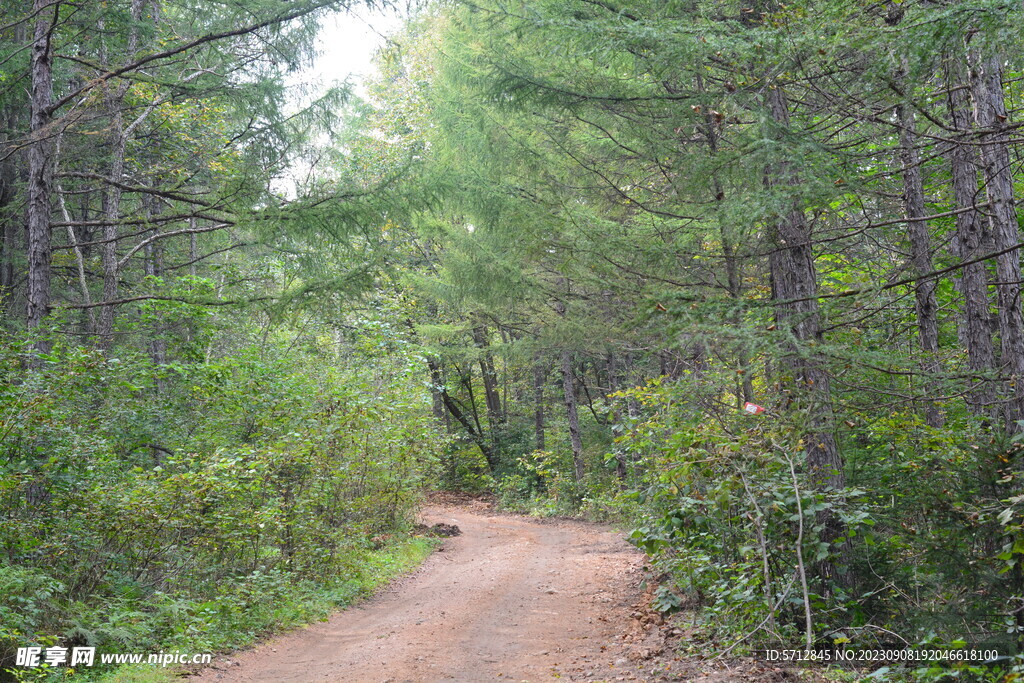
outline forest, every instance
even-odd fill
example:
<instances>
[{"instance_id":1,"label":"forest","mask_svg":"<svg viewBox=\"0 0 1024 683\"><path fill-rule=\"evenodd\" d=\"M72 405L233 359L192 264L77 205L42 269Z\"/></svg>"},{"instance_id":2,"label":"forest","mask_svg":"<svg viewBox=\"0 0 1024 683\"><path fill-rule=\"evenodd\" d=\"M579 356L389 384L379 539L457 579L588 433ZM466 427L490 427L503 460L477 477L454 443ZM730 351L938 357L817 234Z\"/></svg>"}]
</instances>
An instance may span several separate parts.
<instances>
[{"instance_id":1,"label":"forest","mask_svg":"<svg viewBox=\"0 0 1024 683\"><path fill-rule=\"evenodd\" d=\"M420 561L433 545L409 534L423 491L440 489L493 495L503 509L541 516L579 516L619 524L660 576L653 607L693 625L692 651L738 656L773 647L997 648L1000 673L964 663L916 670L921 681L1024 671L1024 317L1017 193L1024 189L1024 5L996 0L448 0L419 3L376 57L377 73L365 86L310 87L295 78L315 55L317 29L331 14L384 5L373 0L0 0L0 667L16 680L56 680L57 672L14 668L15 650L29 645L216 652L250 643L272 630L317 619Z\"/></svg>"}]
</instances>

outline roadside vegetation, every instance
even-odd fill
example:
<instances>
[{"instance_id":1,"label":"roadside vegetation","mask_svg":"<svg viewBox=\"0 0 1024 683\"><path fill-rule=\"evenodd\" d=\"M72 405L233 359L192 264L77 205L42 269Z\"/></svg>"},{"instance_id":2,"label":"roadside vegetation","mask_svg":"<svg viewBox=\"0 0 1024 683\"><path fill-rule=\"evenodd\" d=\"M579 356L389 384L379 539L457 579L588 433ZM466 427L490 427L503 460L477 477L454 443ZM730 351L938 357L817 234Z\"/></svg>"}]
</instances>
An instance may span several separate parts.
<instances>
[{"instance_id":1,"label":"roadside vegetation","mask_svg":"<svg viewBox=\"0 0 1024 683\"><path fill-rule=\"evenodd\" d=\"M319 170L296 180L307 161L332 143L329 128L347 94L337 87L307 98L285 85L287 75L309 60L318 22L335 7L330 3L92 3L40 0L34 3L0 3L0 118L0 226L3 232L0 280L0 671L21 680L64 676L70 669L16 666L17 648L96 648L97 653L218 652L249 644L275 630L314 620L363 596L424 558L432 544L408 535L423 484L432 476L448 438L433 422L420 357L387 312L392 303L374 294L373 233L360 233L363 190L326 185ZM79 666L76 673L93 676L104 668ZM323 233L351 236L323 245Z\"/></svg>"},{"instance_id":2,"label":"roadside vegetation","mask_svg":"<svg viewBox=\"0 0 1024 683\"><path fill-rule=\"evenodd\" d=\"M344 87L301 93L286 78L310 58L318 21L347 4L321 1L219 3L37 0L0 3L0 306L0 669L43 675L11 666L17 647L85 645L109 651L230 648L359 596L423 549L405 536L424 487L493 493L505 508L545 515L579 514L621 522L664 579L654 598L659 611L686 615L701 651L740 654L766 648L998 650L1001 670L1024 666L1024 520L1020 462L1024 429L1024 318L1020 251L1022 7L1001 2L697 2L553 0L424 3L378 57L380 72L361 99ZM998 676L989 665L952 662L881 670L878 677Z\"/></svg>"},{"instance_id":3,"label":"roadside vegetation","mask_svg":"<svg viewBox=\"0 0 1024 683\"><path fill-rule=\"evenodd\" d=\"M214 353L205 362L155 365L149 357L126 350L117 357L55 342L41 368L18 371L28 351L7 345L4 363L10 382L4 392L4 406L13 416L4 426L10 459L0 498L6 516L0 540L5 559L0 596L5 661L28 642L97 647L99 652L218 651L247 644L268 632L314 619L367 593L429 552L430 543L406 537L424 479L432 470L443 440L431 424L424 392L413 385L406 367L375 357L373 374L358 367L370 358L356 351L340 362L336 348L317 353L315 339L291 338L306 349L281 355L275 347L237 349L227 358ZM243 320L233 323L232 343L242 342Z\"/></svg>"}]
</instances>

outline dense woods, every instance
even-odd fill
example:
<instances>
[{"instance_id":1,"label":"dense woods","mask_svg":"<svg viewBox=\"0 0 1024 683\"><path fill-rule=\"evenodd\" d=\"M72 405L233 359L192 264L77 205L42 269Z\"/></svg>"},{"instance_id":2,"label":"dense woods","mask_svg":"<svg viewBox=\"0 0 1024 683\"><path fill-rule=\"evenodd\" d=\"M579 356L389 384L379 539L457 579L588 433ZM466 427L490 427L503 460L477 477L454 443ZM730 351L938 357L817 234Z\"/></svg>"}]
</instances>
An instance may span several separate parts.
<instances>
[{"instance_id":1,"label":"dense woods","mask_svg":"<svg viewBox=\"0 0 1024 683\"><path fill-rule=\"evenodd\" d=\"M1024 321L1017 195L1023 183L1020 137L1023 8L1006 2L840 2L531 0L433 3L419 9L378 57L379 74L362 99L335 90L301 98L283 78L308 57L317 22L339 2L36 2L2 6L0 220L3 224L2 295L0 657L29 641L229 647L215 635L227 623L251 635L280 621L274 600L314 592L349 596L404 528L423 486L493 492L505 507L540 514L582 514L623 522L662 576L655 606L668 614L685 608L696 648L736 654L763 647L990 646L1016 656L1024 630L1024 520L1020 444L1024 423Z\"/></svg>"},{"instance_id":2,"label":"dense woods","mask_svg":"<svg viewBox=\"0 0 1024 683\"><path fill-rule=\"evenodd\" d=\"M27 646L96 646L102 652L224 649L251 641L269 629L316 618L423 556L427 543L402 541L420 487L445 439L432 421L418 361L382 302L359 298L371 261L360 255L374 236L359 239L362 190L326 183L316 159L325 155L344 90L302 94L285 79L310 57L317 24L337 2L72 2L42 0L3 6L0 105L3 121L0 221L3 225L0 414L0 667L26 677L40 671L15 667L15 650ZM336 242L310 248L329 234Z\"/></svg>"}]
</instances>

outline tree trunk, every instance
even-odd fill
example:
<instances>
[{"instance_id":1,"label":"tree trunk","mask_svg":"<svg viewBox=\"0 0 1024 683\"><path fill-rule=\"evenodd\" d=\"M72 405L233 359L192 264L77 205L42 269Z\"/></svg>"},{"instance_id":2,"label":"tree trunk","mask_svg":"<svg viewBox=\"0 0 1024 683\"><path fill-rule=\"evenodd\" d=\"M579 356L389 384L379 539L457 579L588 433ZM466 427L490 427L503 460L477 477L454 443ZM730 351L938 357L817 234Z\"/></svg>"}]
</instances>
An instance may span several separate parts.
<instances>
[{"instance_id":1,"label":"tree trunk","mask_svg":"<svg viewBox=\"0 0 1024 683\"><path fill-rule=\"evenodd\" d=\"M435 375L432 371L431 381L432 413L435 420L439 423L444 423L447 429L451 426L447 418L448 417L441 394L443 390L443 378L440 372L440 367Z\"/></svg>"},{"instance_id":2,"label":"tree trunk","mask_svg":"<svg viewBox=\"0 0 1024 683\"><path fill-rule=\"evenodd\" d=\"M448 411L460 424L484 456L492 472L496 471L497 463L496 455L484 436L460 408L456 402L448 393L444 385L440 364L429 358L427 362L431 377L432 389L440 398L443 404Z\"/></svg>"},{"instance_id":3,"label":"tree trunk","mask_svg":"<svg viewBox=\"0 0 1024 683\"><path fill-rule=\"evenodd\" d=\"M563 390L573 459L575 482L582 483L585 474L582 442L579 422L575 380L572 365L572 352L566 349L560 353L560 366L563 382Z\"/></svg>"},{"instance_id":4,"label":"tree trunk","mask_svg":"<svg viewBox=\"0 0 1024 683\"><path fill-rule=\"evenodd\" d=\"M1012 397L1005 410L1006 433L1017 434L1021 429L1017 422L1024 418L1024 314L1021 307L1021 276L1020 251L1011 248L1020 241L1020 232L1014 203L1012 170L1010 164L1007 116L1001 79L1001 59L997 56L982 57L973 49L970 53L970 79L975 121L979 129L989 219L996 251L1005 251L996 257L998 318L1001 343L1000 364L1004 374L1009 374Z\"/></svg>"},{"instance_id":5,"label":"tree trunk","mask_svg":"<svg viewBox=\"0 0 1024 683\"><path fill-rule=\"evenodd\" d=\"M473 386L472 367L468 365L465 370L455 365L458 375L460 383L466 392L468 403L476 433L483 438L486 433L481 422L476 400Z\"/></svg>"},{"instance_id":6,"label":"tree trunk","mask_svg":"<svg viewBox=\"0 0 1024 683\"><path fill-rule=\"evenodd\" d=\"M574 468L574 475L576 483L582 483L585 473L582 440L579 426L578 405L575 377L572 366L573 354L570 349L563 349L560 353L560 370L562 375L563 399L566 410ZM557 300L554 305L555 312L562 319L566 318L567 307L563 301ZM572 290L567 279L561 277L558 282L558 286L564 288L568 294Z\"/></svg>"},{"instance_id":7,"label":"tree trunk","mask_svg":"<svg viewBox=\"0 0 1024 683\"><path fill-rule=\"evenodd\" d=\"M163 316L158 314L150 331L151 339L149 343L150 356L154 364L158 366L166 364L167 360L167 351L166 330L163 321ZM160 241L155 240L146 244L144 248L144 264L145 274L150 277L157 278L162 276L164 263L163 258L163 247ZM155 198L143 198L147 217L151 222L160 214L160 207ZM165 393L165 383L158 374L156 381L157 394ZM151 236L154 237L160 233L160 227L155 227Z\"/></svg>"},{"instance_id":8,"label":"tree trunk","mask_svg":"<svg viewBox=\"0 0 1024 683\"><path fill-rule=\"evenodd\" d=\"M17 213L12 205L16 196L17 174L17 156L13 151L8 133L0 133L0 152L5 158L0 163L0 224L2 231L0 250L0 305L6 308L13 292L17 241L17 232L20 227L20 222L16 220ZM5 111L3 118L5 126L10 132L16 130L16 120L12 111Z\"/></svg>"},{"instance_id":9,"label":"tree trunk","mask_svg":"<svg viewBox=\"0 0 1024 683\"><path fill-rule=\"evenodd\" d=\"M635 362L634 357L632 352L625 352L623 360L623 370L622 374L626 382L631 387L639 386L643 384L642 380L634 375ZM638 419L641 413L641 407L639 402L634 396L630 396L626 401L628 418L632 421Z\"/></svg>"},{"instance_id":10,"label":"tree trunk","mask_svg":"<svg viewBox=\"0 0 1024 683\"><path fill-rule=\"evenodd\" d=\"M121 216L122 191L119 184L123 182L125 156L127 141L123 115L124 100L131 83L125 80L115 86L109 83L104 85L109 118L109 133L110 154L109 177L111 182L105 190L104 201L104 217L102 258L104 274L103 291L103 302L112 302L118 298L120 271L117 249L118 229ZM102 306L99 324L99 334L103 347L109 349L113 344L113 333L115 305ZM138 50L138 24L142 17L143 4L141 0L132 0L132 22L127 41L126 58L132 58Z\"/></svg>"},{"instance_id":11,"label":"tree trunk","mask_svg":"<svg viewBox=\"0 0 1024 683\"><path fill-rule=\"evenodd\" d=\"M489 426L492 431L504 421L498 389L497 375L494 364L493 357L489 349L488 335L486 326L481 325L473 327L472 332L474 344L481 354L479 361L484 389L485 399Z\"/></svg>"},{"instance_id":12,"label":"tree trunk","mask_svg":"<svg viewBox=\"0 0 1024 683\"><path fill-rule=\"evenodd\" d=\"M621 383L614 351L609 351L606 358L606 363L608 378L608 387L606 399L611 409L609 420L612 426L613 446L613 451L616 462L616 473L620 481L624 483L627 477L626 459L618 440L622 437L624 432L620 410L621 404L610 396L620 390Z\"/></svg>"},{"instance_id":13,"label":"tree trunk","mask_svg":"<svg viewBox=\"0 0 1024 683\"><path fill-rule=\"evenodd\" d=\"M195 233L190 233L189 238L189 275L193 278L197 277L198 248L197 241L199 236ZM197 222L194 216L190 220L190 229L195 230L197 226Z\"/></svg>"},{"instance_id":14,"label":"tree trunk","mask_svg":"<svg viewBox=\"0 0 1024 683\"><path fill-rule=\"evenodd\" d=\"M804 432L803 438L806 461L813 486L820 491L837 491L845 488L845 475L834 432L830 379L819 355L811 347L821 343L822 339L811 231L802 208L794 204L786 213L777 217L772 226L773 248L768 258L778 326L792 335L796 343L788 345L783 361L792 376L783 384L788 384L792 399L791 408L800 413L798 419ZM821 540L841 554L845 552L845 524L832 510L818 512L818 521L822 528ZM789 128L788 104L780 86L768 90L769 111L775 125L782 134ZM788 162L778 162L768 169L769 187L788 188L800 181ZM831 582L845 583L845 579L830 559L818 563L818 573L823 582L823 590L828 594Z\"/></svg>"},{"instance_id":15,"label":"tree trunk","mask_svg":"<svg viewBox=\"0 0 1024 683\"><path fill-rule=\"evenodd\" d=\"M79 245L79 239L75 229L71 224L73 216L68 209L64 191L59 182L54 185L55 194L62 216L67 223L66 230L69 245L75 257L79 286L82 296L82 302L89 307L85 312L85 331L88 336L96 333L96 322L94 310L91 306L92 302L86 274L85 259L83 252ZM59 158L59 151L55 156Z\"/></svg>"},{"instance_id":16,"label":"tree trunk","mask_svg":"<svg viewBox=\"0 0 1024 683\"><path fill-rule=\"evenodd\" d=\"M16 278L16 264L24 246L19 243L19 235L22 231L20 212L14 208L13 203L17 195L17 186L19 175L25 173L26 169L23 164L19 165L19 157L16 153L11 139L15 131L21 130L23 110L11 106L4 111L3 122L8 132L3 135L3 143L0 149L5 158L0 164L0 212L0 223L2 223L2 254L0 254L0 306L8 316L13 309L12 300ZM13 45L24 45L26 41L26 28L24 24L18 24L13 31Z\"/></svg>"},{"instance_id":17,"label":"tree trunk","mask_svg":"<svg viewBox=\"0 0 1024 683\"><path fill-rule=\"evenodd\" d=\"M11 217L3 221L3 256L0 262L0 303L7 311L14 291L16 254L18 250L18 231L20 226L16 224L14 219Z\"/></svg>"},{"instance_id":18,"label":"tree trunk","mask_svg":"<svg viewBox=\"0 0 1024 683\"><path fill-rule=\"evenodd\" d=\"M59 2L54 0L33 0L33 11L36 16L31 54L30 141L27 154L28 177L27 198L28 272L27 322L30 329L38 329L49 312L51 290L51 210L53 174L53 158L52 99L52 56L50 40L52 27L56 23ZM37 350L46 352L49 345L38 341Z\"/></svg>"},{"instance_id":19,"label":"tree trunk","mask_svg":"<svg viewBox=\"0 0 1024 683\"><path fill-rule=\"evenodd\" d=\"M119 282L119 271L117 249L118 225L120 220L122 191L117 184L123 182L125 148L126 144L120 98L115 95L108 98L110 134L111 157L109 169L110 184L104 191L103 203L104 223L102 233L103 294L101 299L105 302L112 302L118 298ZM113 330L115 311L115 305L106 305L101 308L98 333L101 345L107 349L111 348L113 341Z\"/></svg>"},{"instance_id":20,"label":"tree trunk","mask_svg":"<svg viewBox=\"0 0 1024 683\"><path fill-rule=\"evenodd\" d=\"M544 393L547 371L539 354L534 357L533 375L534 409L535 450L541 451L545 450L545 398Z\"/></svg>"},{"instance_id":21,"label":"tree trunk","mask_svg":"<svg viewBox=\"0 0 1024 683\"><path fill-rule=\"evenodd\" d=\"M977 415L989 415L993 412L996 400L994 383L980 377L993 371L995 362L990 315L990 303L985 262L978 262L963 266L959 280L959 288L964 300L963 320L960 332L961 342L967 348L968 367L974 377L966 396L968 407ZM977 172L977 156L973 146L966 144L953 144L948 153L955 206L959 209L971 209L957 214L955 220L954 254L960 261L972 261L991 249L990 240L982 215L976 208L979 191ZM950 118L959 139L965 138L971 131L970 102L965 91L961 65L955 58L945 60L944 69Z\"/></svg>"},{"instance_id":22,"label":"tree trunk","mask_svg":"<svg viewBox=\"0 0 1024 683\"><path fill-rule=\"evenodd\" d=\"M913 110L904 102L896 109L900 130L900 159L903 167L904 205L908 226L912 265L916 275L923 275L932 271L931 240L927 222L923 220L926 215L924 193L920 158L916 146L917 140ZM927 377L925 391L933 397L939 390L934 380L940 369L938 352L937 282L933 277L915 282L915 298L919 343L924 356L921 365ZM934 400L930 398L925 401L925 420L929 426L939 428L944 424L943 416ZM905 82L905 75L901 74L900 80Z\"/></svg>"},{"instance_id":23,"label":"tree trunk","mask_svg":"<svg viewBox=\"0 0 1024 683\"><path fill-rule=\"evenodd\" d=\"M119 274L117 250L118 222L120 215L121 189L111 185L106 190L103 202L104 224L102 235L104 242L102 246L103 284L102 302L112 302L118 298L119 282ZM101 306L98 334L102 348L110 349L113 344L114 305ZM120 182L123 174L123 146L120 142L122 138L115 132L112 144L121 149L120 155L115 149L110 169L111 178L116 182ZM110 124L120 130L120 116L116 116L118 122Z\"/></svg>"},{"instance_id":24,"label":"tree trunk","mask_svg":"<svg viewBox=\"0 0 1024 683\"><path fill-rule=\"evenodd\" d=\"M739 306L741 303L743 294L739 263L732 243L723 224L720 228L730 298ZM736 358L740 372L737 390L737 407L741 409L746 402L754 402L753 374L750 362L750 355L741 341L736 353ZM739 314L731 316L735 325L740 329L741 319ZM725 198L716 178L715 185L718 197Z\"/></svg>"}]
</instances>

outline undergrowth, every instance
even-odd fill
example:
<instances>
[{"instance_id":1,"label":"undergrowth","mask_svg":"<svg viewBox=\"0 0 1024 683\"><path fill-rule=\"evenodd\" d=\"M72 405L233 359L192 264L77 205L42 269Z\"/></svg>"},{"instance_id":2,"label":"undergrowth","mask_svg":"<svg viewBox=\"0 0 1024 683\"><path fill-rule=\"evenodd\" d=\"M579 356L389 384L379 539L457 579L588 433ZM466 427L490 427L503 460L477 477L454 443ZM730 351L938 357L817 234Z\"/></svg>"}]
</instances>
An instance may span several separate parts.
<instances>
[{"instance_id":1,"label":"undergrowth","mask_svg":"<svg viewBox=\"0 0 1024 683\"><path fill-rule=\"evenodd\" d=\"M438 540L424 537L404 537L381 549L362 552L352 561L352 573L321 583L311 580L291 581L283 574L254 574L225 589L216 600L192 601L165 596L155 601L126 600L108 612L109 621L97 628L121 635L114 645L103 650L127 653L221 653L249 646L276 632L317 621L325 621L333 612L369 596L391 580L417 567L437 546ZM73 673L76 680L114 683L175 681L181 677L181 667L144 664L102 667L98 659L94 667L62 668L10 669L13 681L59 681Z\"/></svg>"},{"instance_id":2,"label":"undergrowth","mask_svg":"<svg viewBox=\"0 0 1024 683\"><path fill-rule=\"evenodd\" d=\"M430 544L421 540L404 541L423 486L444 440L431 424L427 394L413 381L414 360L394 357L365 370L366 357L339 358L314 347L302 353L279 347L238 346L223 354L158 364L150 356L122 348L117 355L57 342L39 363L26 339L0 335L0 640L0 671L28 680L69 674L67 665L53 671L16 665L18 648L65 649L96 648L96 663L102 653L211 653L246 645L271 631L315 619L358 598L423 557Z\"/></svg>"}]
</instances>

